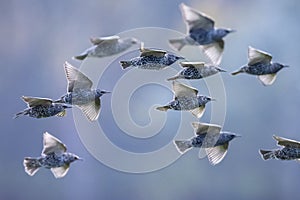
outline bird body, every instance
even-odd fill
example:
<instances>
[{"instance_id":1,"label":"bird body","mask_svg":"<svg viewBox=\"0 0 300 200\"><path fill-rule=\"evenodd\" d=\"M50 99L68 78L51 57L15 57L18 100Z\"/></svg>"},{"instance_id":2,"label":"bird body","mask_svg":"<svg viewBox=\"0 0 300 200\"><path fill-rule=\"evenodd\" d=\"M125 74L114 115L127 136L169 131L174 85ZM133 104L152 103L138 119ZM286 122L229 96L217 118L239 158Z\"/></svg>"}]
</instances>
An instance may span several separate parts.
<instances>
[{"instance_id":1,"label":"bird body","mask_svg":"<svg viewBox=\"0 0 300 200\"><path fill-rule=\"evenodd\" d=\"M74 56L74 58L79 60L83 60L87 57L99 57L97 58L105 57L117 54L122 52L125 51L138 42L135 38L121 38L118 36L108 36L110 37L91 38L90 40L93 45L93 46L85 50L84 52L77 56Z\"/></svg>"},{"instance_id":2,"label":"bird body","mask_svg":"<svg viewBox=\"0 0 300 200\"><path fill-rule=\"evenodd\" d=\"M237 71L232 73L232 75L236 75L240 73L247 73L253 75L257 75L262 84L266 86L268 85L272 85L276 79L277 75L277 72L281 70L283 68L289 66L278 63L275 63L271 62L272 58L270 54L254 48L250 46L248 48L248 64L242 67L238 70Z\"/></svg>"},{"instance_id":3,"label":"bird body","mask_svg":"<svg viewBox=\"0 0 300 200\"><path fill-rule=\"evenodd\" d=\"M174 101L169 102L169 104L163 107L169 108L167 109L178 110L192 110L202 106L205 106L206 103L210 101L210 99L208 99L208 97L202 95L198 95L194 97L178 97L173 100Z\"/></svg>"},{"instance_id":4,"label":"bird body","mask_svg":"<svg viewBox=\"0 0 300 200\"><path fill-rule=\"evenodd\" d=\"M214 100L210 97L209 97L201 95L196 95L198 94L198 90L189 86L180 83L176 81L173 81L174 100L168 103L167 105L158 107L155 109L162 111L166 111L170 109L179 111L186 110L190 111L194 115L198 118L201 118L204 113L205 109L205 104L212 100Z\"/></svg>"},{"instance_id":5,"label":"bird body","mask_svg":"<svg viewBox=\"0 0 300 200\"><path fill-rule=\"evenodd\" d=\"M226 71L222 69L217 66L213 65L206 64L203 62L181 62L180 65L184 68L175 76L167 79L167 80L186 79L201 79L206 77L211 76L220 72L224 72Z\"/></svg>"},{"instance_id":6,"label":"bird body","mask_svg":"<svg viewBox=\"0 0 300 200\"><path fill-rule=\"evenodd\" d=\"M215 24L214 20L209 17L205 14L198 11L182 3L180 7L183 18L187 26L187 35L183 38L173 39L169 40L170 45L175 49L179 51L186 45L192 45L201 46L204 52L207 56L214 64L218 65L220 64L224 48L224 42L223 38L228 34L235 31L234 30L222 28L215 28L214 24Z\"/></svg>"},{"instance_id":7,"label":"bird body","mask_svg":"<svg viewBox=\"0 0 300 200\"><path fill-rule=\"evenodd\" d=\"M142 69L159 70L163 69L171 65L177 61L178 60L183 58L167 52L163 50L146 49L142 46L140 49L140 56L138 57L132 58L131 60L127 61L120 61L122 68L125 69L129 67L134 67Z\"/></svg>"},{"instance_id":8,"label":"bird body","mask_svg":"<svg viewBox=\"0 0 300 200\"><path fill-rule=\"evenodd\" d=\"M194 122L192 125L194 129L196 136L190 139L186 140L175 140L174 143L178 151L182 154L186 152L192 148L202 148L205 150L209 160L212 165L215 165L222 161L225 156L226 155L229 143L231 140L238 136L238 135L228 132L221 132L221 127L217 125L204 123Z\"/></svg>"},{"instance_id":9,"label":"bird body","mask_svg":"<svg viewBox=\"0 0 300 200\"><path fill-rule=\"evenodd\" d=\"M66 112L65 111L66 108L70 108L72 107L65 105L67 104L59 103L54 103L54 101L50 99L46 98L32 97L22 96L23 101L27 103L28 107L28 108L16 114L15 117L16 118L22 115L27 115L34 118L45 118L53 116L57 116L61 117L65 116Z\"/></svg>"},{"instance_id":10,"label":"bird body","mask_svg":"<svg viewBox=\"0 0 300 200\"><path fill-rule=\"evenodd\" d=\"M274 159L281 160L296 160L300 161L300 142L298 141L292 140L277 136L274 135L273 138L277 141L277 145L282 147L283 148L272 150L262 150L261 148L260 153L261 155L264 160Z\"/></svg>"},{"instance_id":11,"label":"bird body","mask_svg":"<svg viewBox=\"0 0 300 200\"><path fill-rule=\"evenodd\" d=\"M103 94L110 93L110 92L98 89L92 89L93 82L85 75L81 72L69 64L66 61L64 65L68 84L67 94L64 95L58 100L54 102L64 103L78 106L90 121L94 121L98 119L100 113L101 103L100 98Z\"/></svg>"},{"instance_id":12,"label":"bird body","mask_svg":"<svg viewBox=\"0 0 300 200\"><path fill-rule=\"evenodd\" d=\"M50 134L46 132L45 132L43 136L43 142L44 146L43 148L42 155L39 157L35 158L29 157L25 157L24 160L23 164L25 168L25 172L29 175L32 176L42 167L46 168L51 170L53 174L56 178L61 178L65 176L69 169L70 163L80 159L78 156L72 153L66 152L67 148L66 147L61 141Z\"/></svg>"}]
</instances>

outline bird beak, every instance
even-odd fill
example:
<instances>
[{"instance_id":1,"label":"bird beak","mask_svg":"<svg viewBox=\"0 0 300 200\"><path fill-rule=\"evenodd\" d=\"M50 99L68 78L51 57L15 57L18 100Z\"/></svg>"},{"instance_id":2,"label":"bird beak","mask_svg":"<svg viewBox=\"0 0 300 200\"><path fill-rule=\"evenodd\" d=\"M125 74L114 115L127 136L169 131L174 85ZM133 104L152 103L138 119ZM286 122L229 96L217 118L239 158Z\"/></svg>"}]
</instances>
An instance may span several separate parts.
<instances>
[{"instance_id":1,"label":"bird beak","mask_svg":"<svg viewBox=\"0 0 300 200\"><path fill-rule=\"evenodd\" d=\"M235 134L235 137L241 137L243 136L239 134Z\"/></svg>"},{"instance_id":2,"label":"bird beak","mask_svg":"<svg viewBox=\"0 0 300 200\"><path fill-rule=\"evenodd\" d=\"M108 91L101 91L101 93L105 94L110 93L112 92Z\"/></svg>"},{"instance_id":3,"label":"bird beak","mask_svg":"<svg viewBox=\"0 0 300 200\"><path fill-rule=\"evenodd\" d=\"M284 65L284 67L291 67L288 65Z\"/></svg>"},{"instance_id":4,"label":"bird beak","mask_svg":"<svg viewBox=\"0 0 300 200\"><path fill-rule=\"evenodd\" d=\"M216 99L212 98L210 98L210 101L216 101Z\"/></svg>"},{"instance_id":5,"label":"bird beak","mask_svg":"<svg viewBox=\"0 0 300 200\"><path fill-rule=\"evenodd\" d=\"M78 157L77 156L77 160L83 161L85 159Z\"/></svg>"},{"instance_id":6,"label":"bird beak","mask_svg":"<svg viewBox=\"0 0 300 200\"><path fill-rule=\"evenodd\" d=\"M218 68L218 71L221 72L227 72L227 71L221 68Z\"/></svg>"},{"instance_id":7,"label":"bird beak","mask_svg":"<svg viewBox=\"0 0 300 200\"><path fill-rule=\"evenodd\" d=\"M227 30L231 33L236 32L236 30L232 29Z\"/></svg>"}]
</instances>

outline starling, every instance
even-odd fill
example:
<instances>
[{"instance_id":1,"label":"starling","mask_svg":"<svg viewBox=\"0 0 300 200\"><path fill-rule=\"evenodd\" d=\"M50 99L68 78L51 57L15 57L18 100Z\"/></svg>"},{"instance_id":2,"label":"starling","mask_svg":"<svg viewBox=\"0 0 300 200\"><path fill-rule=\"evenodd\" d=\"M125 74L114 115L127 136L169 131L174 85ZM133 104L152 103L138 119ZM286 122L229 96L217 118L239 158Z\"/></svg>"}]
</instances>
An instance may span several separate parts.
<instances>
[{"instance_id":1,"label":"starling","mask_svg":"<svg viewBox=\"0 0 300 200\"><path fill-rule=\"evenodd\" d=\"M147 49L143 47L143 42L141 45L140 52L140 56L138 57L132 58L131 60L127 61L120 61L120 63L123 69L125 69L129 67L135 67L143 69L158 70L160 70L165 68L171 65L180 59L184 59L184 58L167 52L163 50L151 49Z\"/></svg>"},{"instance_id":2,"label":"starling","mask_svg":"<svg viewBox=\"0 0 300 200\"><path fill-rule=\"evenodd\" d=\"M213 165L220 163L226 155L229 143L234 138L240 136L233 133L227 132L221 132L221 127L217 125L197 122L193 122L192 124L196 136L190 139L186 140L175 140L174 143L178 151L182 154L194 147L199 148L203 148L205 151L210 163Z\"/></svg>"},{"instance_id":3,"label":"starling","mask_svg":"<svg viewBox=\"0 0 300 200\"><path fill-rule=\"evenodd\" d=\"M183 3L179 5L183 18L186 23L187 27L187 34L185 38L173 39L169 40L169 42L173 48L179 51L186 45L192 45L201 46L204 53L214 64L219 65L221 61L224 48L224 42L223 37L232 32L234 32L234 30L222 28L214 28L215 21L206 15L192 8L187 6Z\"/></svg>"},{"instance_id":4,"label":"starling","mask_svg":"<svg viewBox=\"0 0 300 200\"><path fill-rule=\"evenodd\" d=\"M134 38L121 38L118 36L108 36L110 37L91 38L90 40L93 45L93 46L89 48L79 55L78 56L74 56L74 58L79 60L83 60L87 57L99 57L97 58L104 57L114 55L122 52L127 50L128 49L133 45L138 43L138 40Z\"/></svg>"},{"instance_id":5,"label":"starling","mask_svg":"<svg viewBox=\"0 0 300 200\"><path fill-rule=\"evenodd\" d=\"M32 97L22 96L23 101L28 104L28 108L16 114L14 118L16 118L22 115L27 115L34 118L45 118L53 116L57 116L61 117L65 116L66 112L65 109L67 108L71 108L71 106L66 105L62 103L56 103L51 99L46 98Z\"/></svg>"},{"instance_id":6,"label":"starling","mask_svg":"<svg viewBox=\"0 0 300 200\"><path fill-rule=\"evenodd\" d=\"M272 57L269 53L267 53L249 46L248 49L248 64L242 67L237 71L232 73L232 75L236 75L240 73L247 73L253 75L257 75L259 80L261 81L263 85L267 86L273 84L276 78L276 75L278 71L285 67L289 66L278 63L271 63Z\"/></svg>"},{"instance_id":7,"label":"starling","mask_svg":"<svg viewBox=\"0 0 300 200\"><path fill-rule=\"evenodd\" d=\"M198 118L201 118L204 113L205 109L205 104L213 100L215 100L210 97L209 97L201 95L196 95L198 94L198 90L194 88L180 83L176 81L173 81L174 100L170 102L165 106L158 107L155 109L162 111L166 111L169 109L182 111L180 110L187 110L191 112L192 114Z\"/></svg>"},{"instance_id":8,"label":"starling","mask_svg":"<svg viewBox=\"0 0 300 200\"><path fill-rule=\"evenodd\" d=\"M64 65L67 81L68 81L67 94L63 95L59 100L55 101L59 103L64 103L78 106L89 120L93 121L97 120L100 112L101 104L100 98L103 94L110 93L110 92L98 89L91 89L93 84L91 80L85 75L81 72L72 66L67 62L65 62Z\"/></svg>"},{"instance_id":9,"label":"starling","mask_svg":"<svg viewBox=\"0 0 300 200\"><path fill-rule=\"evenodd\" d=\"M25 157L23 163L25 170L25 171L28 175L32 176L41 168L39 167L44 167L51 170L55 178L60 178L64 177L67 173L69 169L70 163L71 163L77 160L83 160L74 154L66 152L67 149L65 145L61 141L50 134L46 132L43 135L43 148L42 152L41 157L35 158L29 157Z\"/></svg>"},{"instance_id":10,"label":"starling","mask_svg":"<svg viewBox=\"0 0 300 200\"><path fill-rule=\"evenodd\" d=\"M172 80L181 79L199 79L207 77L215 74L219 72L224 72L226 71L222 69L218 67L219 66L205 64L204 62L181 62L180 64L183 68L177 75L166 80L168 80L168 81Z\"/></svg>"},{"instance_id":11,"label":"starling","mask_svg":"<svg viewBox=\"0 0 300 200\"><path fill-rule=\"evenodd\" d=\"M274 150L260 150L260 154L261 154L263 160L275 159L280 160L295 160L300 161L300 142L298 141L293 140L273 135L273 138L277 141L277 145L282 147L282 148Z\"/></svg>"}]
</instances>

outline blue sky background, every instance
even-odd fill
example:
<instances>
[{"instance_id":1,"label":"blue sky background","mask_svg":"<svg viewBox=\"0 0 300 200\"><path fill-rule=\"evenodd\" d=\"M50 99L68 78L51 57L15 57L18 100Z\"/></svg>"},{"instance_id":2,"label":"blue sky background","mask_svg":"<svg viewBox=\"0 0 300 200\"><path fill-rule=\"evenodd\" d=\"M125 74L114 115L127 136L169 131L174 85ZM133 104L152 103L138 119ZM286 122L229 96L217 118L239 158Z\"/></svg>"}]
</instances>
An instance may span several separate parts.
<instances>
[{"instance_id":1,"label":"blue sky background","mask_svg":"<svg viewBox=\"0 0 300 200\"><path fill-rule=\"evenodd\" d=\"M2 111L0 117L1 127L0 156L1 162L0 199L53 199L57 198L70 199L188 199L283 199L296 198L298 194L300 171L300 163L292 161L263 161L258 153L259 148L276 149L275 141L271 138L273 134L293 139L300 140L299 114L300 88L299 82L300 70L298 66L300 61L298 48L300 28L297 24L300 16L300 2L296 0L285 1L257 0L250 1L220 0L183 1L188 5L213 17L218 27L226 27L236 29L236 33L226 36L225 50L221 66L230 73L247 62L247 49L249 45L271 53L274 60L292 66L279 72L277 79L272 86L264 87L254 76L244 75L233 77L228 73L222 74L226 95L226 117L223 129L243 135L231 143L225 159L218 166L211 166L206 159L198 160L198 150L191 150L171 165L161 170L144 174L125 173L110 168L100 162L91 155L82 143L76 129L71 109L65 118L34 119L26 117L11 119L15 113L25 108L25 103L19 98L23 95L57 98L66 92L66 83L63 64L66 60L78 68L81 63L70 59L91 45L88 39L92 36L104 36L117 34L132 29L146 27L157 27L166 28L185 33L185 28L178 5L182 2L177 0L129 1L101 1L97 0L85 1L11 1L0 2L1 49L1 61L0 86ZM42 149L42 134L46 130L63 141L70 151L84 158L83 162L72 163L69 173L62 179L56 180L48 170L42 169L32 178L24 172L22 161L25 156L38 156ZM156 137L140 140L125 136L112 120L110 104L111 96L102 97L103 108L99 121L114 144L128 150L139 152L152 151L163 146L175 137L176 127L181 114L177 112L169 112L164 127ZM154 103L163 105L172 97L171 93L161 87L155 86L148 86L134 93L128 107L137 124L144 125L149 122L148 111ZM111 67L115 67L98 86L102 89L112 90L116 75L120 77L126 73L114 62ZM208 94L206 89L201 86L203 80L190 83L204 94ZM209 122L211 106L209 105L202 121ZM188 124L183 132L191 137L194 133ZM147 45L163 48L155 43ZM113 159L118 159L118 155L111 155ZM111 152L104 152L109 157ZM175 69L180 69L176 63ZM135 163L140 166L145 163ZM146 112L137 112L141 109Z\"/></svg>"}]
</instances>

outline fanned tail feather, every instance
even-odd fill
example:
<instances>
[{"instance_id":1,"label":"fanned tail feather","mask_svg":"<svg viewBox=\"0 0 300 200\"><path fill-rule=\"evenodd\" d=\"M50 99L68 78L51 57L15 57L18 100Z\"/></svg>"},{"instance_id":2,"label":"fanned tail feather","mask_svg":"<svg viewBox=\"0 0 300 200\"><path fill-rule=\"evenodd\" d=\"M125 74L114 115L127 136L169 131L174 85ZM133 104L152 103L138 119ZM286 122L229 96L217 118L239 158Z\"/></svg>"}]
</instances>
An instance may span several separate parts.
<instances>
[{"instance_id":1,"label":"fanned tail feather","mask_svg":"<svg viewBox=\"0 0 300 200\"><path fill-rule=\"evenodd\" d=\"M82 55L74 56L73 59L81 60L84 60L87 56L89 54L80 54Z\"/></svg>"},{"instance_id":2,"label":"fanned tail feather","mask_svg":"<svg viewBox=\"0 0 300 200\"><path fill-rule=\"evenodd\" d=\"M39 159L27 157L25 158L24 159L23 163L25 170L25 171L28 175L32 176L38 171L41 166L38 160Z\"/></svg>"},{"instance_id":3,"label":"fanned tail feather","mask_svg":"<svg viewBox=\"0 0 300 200\"><path fill-rule=\"evenodd\" d=\"M270 150L260 150L260 153L264 161L265 160L274 159L275 157L274 152Z\"/></svg>"},{"instance_id":4,"label":"fanned tail feather","mask_svg":"<svg viewBox=\"0 0 300 200\"><path fill-rule=\"evenodd\" d=\"M191 148L192 148L192 146L190 142L190 141L183 140L179 141L181 140L175 140L174 143L178 151L182 154L184 153Z\"/></svg>"},{"instance_id":5,"label":"fanned tail feather","mask_svg":"<svg viewBox=\"0 0 300 200\"><path fill-rule=\"evenodd\" d=\"M180 51L186 44L186 43L185 39L170 39L169 42L170 44L175 50Z\"/></svg>"},{"instance_id":6,"label":"fanned tail feather","mask_svg":"<svg viewBox=\"0 0 300 200\"><path fill-rule=\"evenodd\" d=\"M131 62L129 61L120 61L120 63L123 69L125 69L131 66Z\"/></svg>"},{"instance_id":7,"label":"fanned tail feather","mask_svg":"<svg viewBox=\"0 0 300 200\"><path fill-rule=\"evenodd\" d=\"M27 112L29 111L25 110L23 111L22 111L18 113L15 114L13 118L15 119L21 116L26 115L29 113Z\"/></svg>"},{"instance_id":8,"label":"fanned tail feather","mask_svg":"<svg viewBox=\"0 0 300 200\"><path fill-rule=\"evenodd\" d=\"M162 106L160 107L155 108L160 111L166 111L171 108L168 106Z\"/></svg>"},{"instance_id":9,"label":"fanned tail feather","mask_svg":"<svg viewBox=\"0 0 300 200\"><path fill-rule=\"evenodd\" d=\"M175 80L180 78L180 76L173 76L175 77L171 77L166 80L169 81Z\"/></svg>"}]
</instances>

